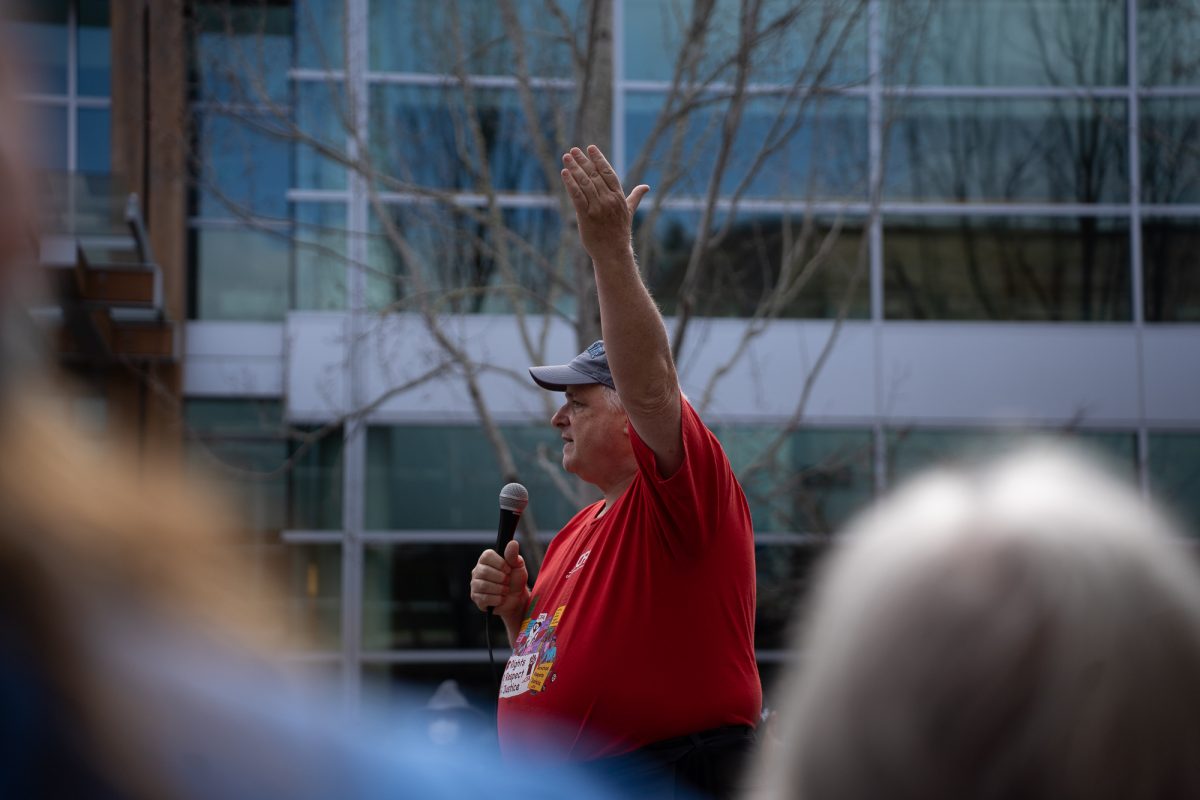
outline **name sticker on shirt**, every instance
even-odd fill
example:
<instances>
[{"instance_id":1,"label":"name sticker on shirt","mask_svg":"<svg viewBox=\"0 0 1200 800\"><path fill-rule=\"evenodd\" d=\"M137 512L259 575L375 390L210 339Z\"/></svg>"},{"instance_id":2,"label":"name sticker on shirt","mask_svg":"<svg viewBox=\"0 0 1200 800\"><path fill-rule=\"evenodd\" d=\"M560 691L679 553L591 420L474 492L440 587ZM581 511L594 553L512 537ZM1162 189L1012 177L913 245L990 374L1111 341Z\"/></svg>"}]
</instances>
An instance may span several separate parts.
<instances>
[{"instance_id":1,"label":"name sticker on shirt","mask_svg":"<svg viewBox=\"0 0 1200 800\"><path fill-rule=\"evenodd\" d=\"M525 656L514 655L509 660L501 683L500 698L516 697L530 690L530 681L535 671L538 659L538 653L533 653Z\"/></svg>"}]
</instances>

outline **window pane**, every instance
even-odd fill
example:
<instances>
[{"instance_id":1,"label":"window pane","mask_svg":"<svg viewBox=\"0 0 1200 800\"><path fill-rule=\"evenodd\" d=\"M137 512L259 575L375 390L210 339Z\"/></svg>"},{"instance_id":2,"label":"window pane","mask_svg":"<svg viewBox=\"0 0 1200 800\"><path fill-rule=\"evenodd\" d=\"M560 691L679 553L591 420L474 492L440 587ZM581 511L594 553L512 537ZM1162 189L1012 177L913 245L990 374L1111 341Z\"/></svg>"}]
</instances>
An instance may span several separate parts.
<instances>
[{"instance_id":1,"label":"window pane","mask_svg":"<svg viewBox=\"0 0 1200 800\"><path fill-rule=\"evenodd\" d=\"M1189 533L1193 536L1200 534L1200 433L1152 433L1149 437L1149 468L1151 487L1154 496L1171 508L1190 529Z\"/></svg>"},{"instance_id":2,"label":"window pane","mask_svg":"<svg viewBox=\"0 0 1200 800\"><path fill-rule=\"evenodd\" d=\"M1126 35L1125 0L946 0L928 5L887 0L886 37L891 52L885 54L890 83L934 85L1033 86L1116 85L1125 83Z\"/></svg>"},{"instance_id":3,"label":"window pane","mask_svg":"<svg viewBox=\"0 0 1200 800\"><path fill-rule=\"evenodd\" d=\"M521 108L517 91L475 88L470 98L474 105L474 126L469 123L465 96L460 89L393 85L376 85L371 88L371 125L372 153L378 167L401 187L406 184L472 191L489 186L500 191L543 192L548 186L546 170L550 169L557 187L559 165L556 156L562 152L559 132L566 130L567 97L562 92L544 92L537 95L539 117L536 130L531 129ZM556 160L550 165L540 162L531 144L532 136L544 136Z\"/></svg>"},{"instance_id":4,"label":"window pane","mask_svg":"<svg viewBox=\"0 0 1200 800\"><path fill-rule=\"evenodd\" d=\"M1121 101L1064 99L986 100L943 99L899 99L893 107L885 169L885 194L888 199L1003 202L1026 201L1095 203L1123 203L1129 201L1126 103Z\"/></svg>"},{"instance_id":5,"label":"window pane","mask_svg":"<svg viewBox=\"0 0 1200 800\"><path fill-rule=\"evenodd\" d=\"M1092 451L1132 483L1137 479L1136 437L1133 432L1106 432L1072 429L1045 430L1010 428L994 429L923 429L895 430L888 433L887 465L889 483L895 483L904 480L923 470L936 466L955 466L968 465L1009 452L1026 444L1032 439L1055 440L1080 446L1085 454Z\"/></svg>"},{"instance_id":6,"label":"window pane","mask_svg":"<svg viewBox=\"0 0 1200 800\"><path fill-rule=\"evenodd\" d=\"M287 440L225 438L205 434L205 438L191 442L193 462L221 482L226 492L233 500L240 514L240 521L248 530L261 532L280 531L287 527L287 481L282 469L287 460Z\"/></svg>"},{"instance_id":7,"label":"window pane","mask_svg":"<svg viewBox=\"0 0 1200 800\"><path fill-rule=\"evenodd\" d=\"M486 545L405 544L401 545L367 545L364 550L363 648L369 650L426 649L466 649L486 647L483 615L469 599L467 584L472 570ZM502 621L494 617L492 631L493 647L507 647L507 638Z\"/></svg>"},{"instance_id":8,"label":"window pane","mask_svg":"<svg viewBox=\"0 0 1200 800\"><path fill-rule=\"evenodd\" d=\"M106 174L111 172L111 133L110 129L111 115L109 109L93 109L81 108L78 112L78 144L77 163L78 171L85 173Z\"/></svg>"},{"instance_id":9,"label":"window pane","mask_svg":"<svg viewBox=\"0 0 1200 800\"><path fill-rule=\"evenodd\" d=\"M68 0L37 0L37 2L9 2L4 4L0 15L7 23L5 44L14 44L19 52L19 61L25 70L30 92L64 95L68 90L67 70L68 56Z\"/></svg>"},{"instance_id":10,"label":"window pane","mask_svg":"<svg viewBox=\"0 0 1200 800\"><path fill-rule=\"evenodd\" d=\"M865 199L867 192L867 102L855 99L814 97L808 100L770 97L750 100L730 148L728 164L721 175L720 188L721 195L739 194L754 198L836 198ZM663 126L659 118L664 112L665 95L627 92L626 136L632 170L644 163L644 171L627 181L645 182L659 190L678 194L703 195L712 179L715 154L720 149L723 123L729 110L725 101L709 100L686 116L683 140L676 141L676 122Z\"/></svg>"},{"instance_id":11,"label":"window pane","mask_svg":"<svg viewBox=\"0 0 1200 800\"><path fill-rule=\"evenodd\" d=\"M827 549L824 545L799 544L795 545L760 545L755 547L757 587L757 601L755 635L756 650L786 649L790 643L789 636L796 619L817 579L817 568Z\"/></svg>"},{"instance_id":12,"label":"window pane","mask_svg":"<svg viewBox=\"0 0 1200 800\"><path fill-rule=\"evenodd\" d=\"M1105 432L1085 430L1063 432L1063 436L1077 442L1088 452L1093 452L1132 483L1138 482L1139 465L1136 434L1132 432Z\"/></svg>"},{"instance_id":13,"label":"window pane","mask_svg":"<svg viewBox=\"0 0 1200 800\"><path fill-rule=\"evenodd\" d=\"M31 139L33 147L33 164L34 168L58 171L66 171L68 167L67 152L67 110L63 107L46 106L39 104L27 104L31 128Z\"/></svg>"},{"instance_id":14,"label":"window pane","mask_svg":"<svg viewBox=\"0 0 1200 800\"><path fill-rule=\"evenodd\" d=\"M703 268L698 274L694 314L701 316L751 316L766 303L779 302L779 316L794 318L835 318L844 306L849 317L869 317L870 305L862 220L821 218L806 220L801 216L741 213L719 239L727 218L724 214L714 219L708 238L714 245L703 255ZM683 281L698 232L698 212L663 212L653 226L651 239L640 228L635 234L643 270L650 288L666 315L677 313ZM638 226L649 224L645 213L639 215Z\"/></svg>"},{"instance_id":15,"label":"window pane","mask_svg":"<svg viewBox=\"0 0 1200 800\"><path fill-rule=\"evenodd\" d=\"M936 319L1082 321L1127 321L1131 315L1128 223L1124 219L1084 218L989 218L927 217L885 218L884 243L885 316L894 319Z\"/></svg>"},{"instance_id":16,"label":"window pane","mask_svg":"<svg viewBox=\"0 0 1200 800\"><path fill-rule=\"evenodd\" d=\"M1142 159L1142 202L1162 204L1200 204L1200 102L1200 98L1143 98L1140 102L1140 148Z\"/></svg>"},{"instance_id":17,"label":"window pane","mask_svg":"<svg viewBox=\"0 0 1200 800\"><path fill-rule=\"evenodd\" d=\"M873 495L873 440L870 430L798 430L787 434L776 427L718 426L715 430L747 495L755 531L761 533L775 531L802 533L832 534L855 512L869 502Z\"/></svg>"},{"instance_id":18,"label":"window pane","mask_svg":"<svg viewBox=\"0 0 1200 800\"><path fill-rule=\"evenodd\" d=\"M283 406L278 400L246 399L196 399L186 400L186 423L193 433L222 438L227 437L252 438L257 437L282 437L286 431L283 421Z\"/></svg>"},{"instance_id":19,"label":"window pane","mask_svg":"<svg viewBox=\"0 0 1200 800\"><path fill-rule=\"evenodd\" d=\"M195 10L194 56L198 98L202 100L253 104L274 103L286 104L288 93L287 73L292 64L292 10L290 5L261 4L201 3Z\"/></svg>"},{"instance_id":20,"label":"window pane","mask_svg":"<svg viewBox=\"0 0 1200 800\"><path fill-rule=\"evenodd\" d=\"M106 96L110 94L111 72L111 39L109 27L109 0L86 0L79 5L78 56L79 69L78 78L78 92L82 95Z\"/></svg>"},{"instance_id":21,"label":"window pane","mask_svg":"<svg viewBox=\"0 0 1200 800\"><path fill-rule=\"evenodd\" d=\"M863 82L867 75L865 20L867 4L861 0L814 0L804 3L769 0L763 4L757 27L757 46L752 50L752 81L815 84ZM736 0L717 0L707 21L695 18L695 3L688 0L642 0L624 3L625 77L631 80L671 81L678 71L684 83L733 79L740 31L740 10L744 4ZM691 69L681 69L679 63L687 38L699 23L704 31L700 61Z\"/></svg>"},{"instance_id":22,"label":"window pane","mask_svg":"<svg viewBox=\"0 0 1200 800\"><path fill-rule=\"evenodd\" d=\"M390 206L392 229L388 229L376 216L371 219L369 302L372 309L384 309L393 305L410 311L416 303L431 303L439 311L462 313L510 313L518 307L535 314L554 309L570 313L574 306L573 285L569 279L574 249L563 251L561 221L557 210L535 208L502 210L499 225L493 224L486 209L448 209L437 204ZM408 250L398 247L396 237L401 237ZM415 263L400 255L408 251Z\"/></svg>"},{"instance_id":23,"label":"window pane","mask_svg":"<svg viewBox=\"0 0 1200 800\"><path fill-rule=\"evenodd\" d=\"M517 56L523 55L530 76L573 78L572 43L585 46L579 12L580 0L556 0L555 5L562 15L548 13L545 0L511 0L518 19L519 40L510 35L504 23L501 3L451 0L432 4L426 0L370 0L370 66L372 70L391 72L457 74L456 64L465 60L467 73L478 75L518 75Z\"/></svg>"},{"instance_id":24,"label":"window pane","mask_svg":"<svg viewBox=\"0 0 1200 800\"><path fill-rule=\"evenodd\" d=\"M1195 46L1200 40L1200 6L1187 0L1137 0L1139 73L1141 85L1193 85L1200 81L1200 50Z\"/></svg>"},{"instance_id":25,"label":"window pane","mask_svg":"<svg viewBox=\"0 0 1200 800\"><path fill-rule=\"evenodd\" d=\"M296 107L296 123L303 138L309 138L339 154L345 154L348 132L352 131L343 99L343 86L339 81L298 81L295 85ZM346 169L334 160L318 154L317 149L298 139L295 146L296 158L296 186L300 188L325 189L345 189L347 185Z\"/></svg>"},{"instance_id":26,"label":"window pane","mask_svg":"<svg viewBox=\"0 0 1200 800\"><path fill-rule=\"evenodd\" d=\"M344 43L345 35L345 11L348 4L343 0L295 0L296 43L297 61L301 68L336 70L345 69Z\"/></svg>"},{"instance_id":27,"label":"window pane","mask_svg":"<svg viewBox=\"0 0 1200 800\"><path fill-rule=\"evenodd\" d=\"M293 642L306 649L335 650L340 649L341 625L342 567L341 548L340 544L286 544L278 542L263 553L266 566L275 584L283 594L285 606L281 611Z\"/></svg>"},{"instance_id":28,"label":"window pane","mask_svg":"<svg viewBox=\"0 0 1200 800\"><path fill-rule=\"evenodd\" d=\"M345 307L347 270L355 267L347 262L346 247L346 208L343 204L320 203L299 203L294 205L295 231L292 241L295 273L295 293L294 308L301 310L339 310Z\"/></svg>"},{"instance_id":29,"label":"window pane","mask_svg":"<svg viewBox=\"0 0 1200 800\"><path fill-rule=\"evenodd\" d=\"M290 173L289 149L278 120L256 116L235 116L213 113L200 115L197 122L201 165L197 180L199 188L199 216L205 218L243 218L253 215L283 221L288 215L286 194Z\"/></svg>"},{"instance_id":30,"label":"window pane","mask_svg":"<svg viewBox=\"0 0 1200 800\"><path fill-rule=\"evenodd\" d=\"M1142 225L1143 269L1145 280L1145 319L1150 322L1200 322L1200 219L1185 218L1181 219L1146 219Z\"/></svg>"},{"instance_id":31,"label":"window pane","mask_svg":"<svg viewBox=\"0 0 1200 800\"><path fill-rule=\"evenodd\" d=\"M192 231L196 277L196 318L212 320L282 320L288 306L289 240L288 234L244 229L202 228Z\"/></svg>"},{"instance_id":32,"label":"window pane","mask_svg":"<svg viewBox=\"0 0 1200 800\"><path fill-rule=\"evenodd\" d=\"M341 529L342 463L342 433L337 429L319 431L303 426L286 426L281 405L276 401L230 400L189 400L186 410L187 420L193 442L192 452L197 464L216 471L217 477L229 480L232 492L247 497L248 526L256 530L307 529Z\"/></svg>"},{"instance_id":33,"label":"window pane","mask_svg":"<svg viewBox=\"0 0 1200 800\"><path fill-rule=\"evenodd\" d=\"M495 455L481 428L474 426L370 427L367 447L366 526L367 530L414 529L495 530L498 511L498 493L504 482ZM582 506L563 496L546 470L560 470L562 441L548 424L543 427L507 427L503 430L531 499L525 514L532 514L540 532L556 532ZM575 480L562 472L562 476L574 485Z\"/></svg>"}]
</instances>

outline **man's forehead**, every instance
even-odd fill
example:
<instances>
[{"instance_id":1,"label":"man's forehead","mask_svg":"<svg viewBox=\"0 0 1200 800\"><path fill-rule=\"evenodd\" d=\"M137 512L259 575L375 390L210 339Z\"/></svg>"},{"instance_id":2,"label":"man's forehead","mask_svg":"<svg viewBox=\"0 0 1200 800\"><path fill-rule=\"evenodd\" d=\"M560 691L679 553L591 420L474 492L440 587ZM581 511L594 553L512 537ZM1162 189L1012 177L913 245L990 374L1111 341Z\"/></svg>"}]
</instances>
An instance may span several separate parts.
<instances>
[{"instance_id":1,"label":"man's forehead","mask_svg":"<svg viewBox=\"0 0 1200 800\"><path fill-rule=\"evenodd\" d=\"M601 385L599 384L578 384L580 385L569 386L565 389L564 393L567 399L574 399L589 393Z\"/></svg>"}]
</instances>

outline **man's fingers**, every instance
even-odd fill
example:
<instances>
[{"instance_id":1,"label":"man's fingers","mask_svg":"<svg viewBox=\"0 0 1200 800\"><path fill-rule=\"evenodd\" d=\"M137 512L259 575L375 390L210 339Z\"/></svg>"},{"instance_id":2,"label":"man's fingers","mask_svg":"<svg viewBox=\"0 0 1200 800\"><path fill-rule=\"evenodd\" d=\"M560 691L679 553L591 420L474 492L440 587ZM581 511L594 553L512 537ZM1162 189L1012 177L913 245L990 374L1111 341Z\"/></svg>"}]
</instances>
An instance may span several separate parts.
<instances>
[{"instance_id":1,"label":"man's fingers","mask_svg":"<svg viewBox=\"0 0 1200 800\"><path fill-rule=\"evenodd\" d=\"M644 184L640 184L633 189L626 200L631 218L636 211L643 197L650 191L650 187Z\"/></svg>"},{"instance_id":2,"label":"man's fingers","mask_svg":"<svg viewBox=\"0 0 1200 800\"><path fill-rule=\"evenodd\" d=\"M488 608L495 608L501 605L505 599L502 595L481 594L472 592L471 596L472 600L480 610L485 610Z\"/></svg>"},{"instance_id":3,"label":"man's fingers","mask_svg":"<svg viewBox=\"0 0 1200 800\"><path fill-rule=\"evenodd\" d=\"M597 184L598 180L592 180L584 170L575 156L571 152L563 155L564 166L586 197L589 205L599 200L599 196Z\"/></svg>"},{"instance_id":4,"label":"man's fingers","mask_svg":"<svg viewBox=\"0 0 1200 800\"><path fill-rule=\"evenodd\" d=\"M568 169L564 168L560 173L564 185L575 209L577 214L585 213L589 205L589 201Z\"/></svg>"},{"instance_id":5,"label":"man's fingers","mask_svg":"<svg viewBox=\"0 0 1200 800\"><path fill-rule=\"evenodd\" d=\"M612 167L604 155L596 145L590 145L588 148L588 155L591 161L595 166L599 176L610 189L618 192L622 192L620 181Z\"/></svg>"}]
</instances>

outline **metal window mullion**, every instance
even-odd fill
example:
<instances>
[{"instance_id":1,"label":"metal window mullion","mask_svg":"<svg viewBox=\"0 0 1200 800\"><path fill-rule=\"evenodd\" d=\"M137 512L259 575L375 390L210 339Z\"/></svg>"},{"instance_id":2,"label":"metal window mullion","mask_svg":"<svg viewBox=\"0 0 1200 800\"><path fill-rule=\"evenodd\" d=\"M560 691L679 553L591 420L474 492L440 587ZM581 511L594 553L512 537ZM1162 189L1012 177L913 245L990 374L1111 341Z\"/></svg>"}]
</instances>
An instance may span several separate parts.
<instances>
[{"instance_id":1,"label":"metal window mullion","mask_svg":"<svg viewBox=\"0 0 1200 800\"><path fill-rule=\"evenodd\" d=\"M366 427L362 419L351 415L343 427L343 442L342 633L342 683L347 710L353 714L360 709L361 683L363 552L362 534L365 514ZM347 411L362 407L364 392L363 356L360 351L367 322L365 315L365 273L355 265L366 263L366 182L357 170L351 168L348 187L346 280L348 309L345 326L347 360L344 364ZM347 131L346 152L354 162L360 158L358 136L366 130L367 108L365 73L368 54L366 0L347 0L345 5L346 101L351 103L354 114L351 131Z\"/></svg>"},{"instance_id":2,"label":"metal window mullion","mask_svg":"<svg viewBox=\"0 0 1200 800\"><path fill-rule=\"evenodd\" d=\"M882 12L879 0L869 0L867 8L869 93L868 102L868 133L870 192L868 244L874 397L873 402L874 419L872 425L873 457L873 482L876 493L882 493L886 484L886 455L883 425L884 407L884 390L883 346L884 328L883 256L884 241L882 224L883 143L882 27L880 16Z\"/></svg>"},{"instance_id":3,"label":"metal window mullion","mask_svg":"<svg viewBox=\"0 0 1200 800\"><path fill-rule=\"evenodd\" d=\"M1139 485L1144 495L1149 493L1148 440L1146 422L1145 325L1141 215L1140 115L1137 26L1137 0L1126 0L1127 38L1127 126L1129 166L1130 264L1132 319L1135 331L1135 349L1137 384L1137 460Z\"/></svg>"},{"instance_id":4,"label":"metal window mullion","mask_svg":"<svg viewBox=\"0 0 1200 800\"><path fill-rule=\"evenodd\" d=\"M624 0L613 0L612 9L612 118L611 122L612 152L612 163L618 175L625 175L626 165L625 112L624 83Z\"/></svg>"},{"instance_id":5,"label":"metal window mullion","mask_svg":"<svg viewBox=\"0 0 1200 800\"><path fill-rule=\"evenodd\" d=\"M77 41L77 29L78 19L76 2L69 2L68 7L67 32L68 38L67 71L67 107L68 111L67 128L67 145L68 149L67 168L69 173L75 173L78 168L78 126L77 117L78 105L77 66L78 62ZM71 215L73 220L74 212L74 194L72 190L69 194L71 200Z\"/></svg>"}]
</instances>

